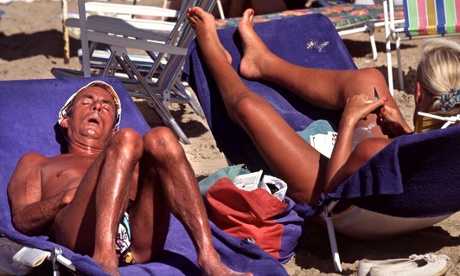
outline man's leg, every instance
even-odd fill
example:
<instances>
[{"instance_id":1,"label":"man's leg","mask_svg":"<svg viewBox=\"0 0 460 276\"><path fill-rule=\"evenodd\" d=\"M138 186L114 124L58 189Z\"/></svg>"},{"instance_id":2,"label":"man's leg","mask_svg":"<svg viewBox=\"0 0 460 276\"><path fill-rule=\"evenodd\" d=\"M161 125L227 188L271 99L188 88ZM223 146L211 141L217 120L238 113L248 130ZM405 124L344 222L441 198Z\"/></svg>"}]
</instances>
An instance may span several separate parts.
<instances>
[{"instance_id":1,"label":"man's leg","mask_svg":"<svg viewBox=\"0 0 460 276\"><path fill-rule=\"evenodd\" d=\"M264 159L276 175L288 183L288 195L297 202L316 204L324 185L324 176L326 164L318 152L302 139L275 110L272 105L256 94L249 90L228 62L226 52L217 36L214 19L211 15L198 8L194 8L188 11L188 18L196 32L199 45L207 65L218 86L229 117L238 124L248 133Z\"/></svg>"},{"instance_id":2,"label":"man's leg","mask_svg":"<svg viewBox=\"0 0 460 276\"><path fill-rule=\"evenodd\" d=\"M163 248L168 229L169 215L169 210L181 221L191 238L197 251L199 264L206 275L221 275L236 274L223 264L213 245L211 232L205 208L200 194L196 177L183 149L174 134L167 127L158 127L149 131L144 138L144 155L141 160L138 191L136 199L129 212L133 237L131 247L135 261L142 263L150 261Z\"/></svg>"},{"instance_id":3,"label":"man's leg","mask_svg":"<svg viewBox=\"0 0 460 276\"><path fill-rule=\"evenodd\" d=\"M127 207L132 184L136 182L135 167L142 154L142 139L135 131L123 129L116 133L111 139L103 151L92 164L83 178L72 201L58 215L53 226L53 233L58 243L68 247L78 253L91 255L109 273L113 275L118 274L118 260L114 247L116 231L121 218Z\"/></svg>"}]
</instances>

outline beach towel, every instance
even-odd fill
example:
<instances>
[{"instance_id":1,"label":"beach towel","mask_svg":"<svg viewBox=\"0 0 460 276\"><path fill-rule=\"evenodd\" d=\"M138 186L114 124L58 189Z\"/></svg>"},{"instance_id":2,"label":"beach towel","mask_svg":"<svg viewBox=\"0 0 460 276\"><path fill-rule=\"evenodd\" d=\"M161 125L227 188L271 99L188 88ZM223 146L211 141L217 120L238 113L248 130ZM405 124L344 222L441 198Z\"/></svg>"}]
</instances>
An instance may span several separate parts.
<instances>
[{"instance_id":1,"label":"beach towel","mask_svg":"<svg viewBox=\"0 0 460 276\"><path fill-rule=\"evenodd\" d=\"M7 195L7 185L10 177L20 156L29 151L36 151L48 156L55 155L61 153L65 142L57 125L57 115L59 110L71 94L90 81L95 79L89 78L7 81L0 82L0 194L0 233L12 240L23 245L48 251L52 251L56 247L61 247L64 257L71 260L76 267L78 275L105 275L104 271L91 257L78 254L64 247L49 241L48 236L38 236L30 237L17 232L12 225ZM171 224L164 250L159 257L152 262L145 264L139 264L120 268L121 275L202 275L196 261L197 256L192 242L182 225L175 217L171 215ZM277 260L252 243L233 237L220 230L212 223L213 240L223 262L233 269L239 271L249 271L257 275L286 275L286 271ZM107 78L98 78L113 86L118 93L122 103L123 113L120 128L130 127L143 134L150 128L126 90L118 80Z\"/></svg>"}]
</instances>

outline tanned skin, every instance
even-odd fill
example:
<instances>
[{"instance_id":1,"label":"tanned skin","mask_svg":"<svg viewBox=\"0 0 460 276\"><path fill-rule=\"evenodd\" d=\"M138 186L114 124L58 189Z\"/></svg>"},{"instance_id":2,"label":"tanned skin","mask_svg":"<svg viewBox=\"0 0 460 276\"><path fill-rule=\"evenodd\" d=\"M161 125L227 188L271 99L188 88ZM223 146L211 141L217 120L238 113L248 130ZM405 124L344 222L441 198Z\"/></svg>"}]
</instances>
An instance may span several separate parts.
<instances>
[{"instance_id":1,"label":"tanned skin","mask_svg":"<svg viewBox=\"0 0 460 276\"><path fill-rule=\"evenodd\" d=\"M273 172L289 184L287 194L296 201L316 205L322 191L329 192L335 190L337 186L360 166L390 142L385 134L401 135L412 131L406 123L389 91L384 78L380 72L374 69L369 69L334 71L302 67L286 62L271 52L253 29L254 10L248 9L244 13L238 27L244 54L239 67L240 74L247 79L269 81L285 87L309 103L331 110L344 110L338 131L338 137L330 161L326 160L297 134L266 100L251 91L242 81L230 64L232 59L219 40L216 30L214 17L200 8L196 7L188 10L188 18L196 32L197 40L207 66L216 81L229 117L246 131ZM352 153L352 134L355 127L366 126L375 119L382 128L373 128L373 135L378 138L365 140ZM379 91L380 99L374 100L374 87ZM381 106L379 114L372 113Z\"/></svg>"},{"instance_id":2,"label":"tanned skin","mask_svg":"<svg viewBox=\"0 0 460 276\"><path fill-rule=\"evenodd\" d=\"M52 239L78 253L90 255L111 275L119 275L118 266L119 262L114 249L116 230L124 212L128 210L132 234L131 249L135 263L145 263L154 259L163 248L168 230L169 217L170 211L183 223L193 242L198 254L198 262L202 269L204 275L239 275L223 264L213 245L210 227L194 173L179 142L171 130L165 127L159 127L149 130L143 137L133 130L129 129L114 130L116 108L114 101L110 94L101 87L89 87L77 94L69 115L64 116L60 124L68 141L68 153L50 157L46 157L38 153L26 153L19 161L8 186L8 192L11 208L13 225L19 231L28 235L49 234ZM133 204L128 208L129 200Z\"/></svg>"}]
</instances>

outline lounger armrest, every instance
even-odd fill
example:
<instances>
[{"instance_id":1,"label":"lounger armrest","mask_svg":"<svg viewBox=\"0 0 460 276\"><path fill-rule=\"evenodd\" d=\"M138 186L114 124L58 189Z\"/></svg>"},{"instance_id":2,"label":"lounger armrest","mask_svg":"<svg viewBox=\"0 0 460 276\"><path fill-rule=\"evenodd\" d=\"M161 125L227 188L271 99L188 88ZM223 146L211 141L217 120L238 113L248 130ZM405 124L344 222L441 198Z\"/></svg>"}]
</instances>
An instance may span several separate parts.
<instances>
[{"instance_id":1,"label":"lounger armrest","mask_svg":"<svg viewBox=\"0 0 460 276\"><path fill-rule=\"evenodd\" d=\"M187 48L183 48L156 42L129 38L95 32L88 32L88 40L91 41L117 46L140 49L147 51L158 52L179 55L186 55L188 50Z\"/></svg>"},{"instance_id":2,"label":"lounger armrest","mask_svg":"<svg viewBox=\"0 0 460 276\"><path fill-rule=\"evenodd\" d=\"M85 5L86 11L89 12L110 13L117 14L140 15L147 16L170 17L174 18L178 17L179 13L177 10L170 9L152 6L140 5L133 5L121 4L98 2L86 2Z\"/></svg>"},{"instance_id":3,"label":"lounger armrest","mask_svg":"<svg viewBox=\"0 0 460 276\"><path fill-rule=\"evenodd\" d=\"M87 22L87 29L91 31L101 32L106 33L112 33L116 32L116 34L120 35L133 37L141 39L145 39L157 41L166 41L168 33L150 31L136 28L119 19L99 16L89 16ZM71 27L80 28L80 23L79 19L74 18L70 18L65 21L66 26Z\"/></svg>"},{"instance_id":4,"label":"lounger armrest","mask_svg":"<svg viewBox=\"0 0 460 276\"><path fill-rule=\"evenodd\" d=\"M130 29L134 29L138 28L148 32L153 31L151 30L158 31L171 32L175 26L176 22L166 22L159 20L154 20L132 19L124 19L98 15L92 15L87 18L87 22L92 22L102 24L110 24L116 28L122 27ZM142 25L144 27L138 27Z\"/></svg>"}]
</instances>

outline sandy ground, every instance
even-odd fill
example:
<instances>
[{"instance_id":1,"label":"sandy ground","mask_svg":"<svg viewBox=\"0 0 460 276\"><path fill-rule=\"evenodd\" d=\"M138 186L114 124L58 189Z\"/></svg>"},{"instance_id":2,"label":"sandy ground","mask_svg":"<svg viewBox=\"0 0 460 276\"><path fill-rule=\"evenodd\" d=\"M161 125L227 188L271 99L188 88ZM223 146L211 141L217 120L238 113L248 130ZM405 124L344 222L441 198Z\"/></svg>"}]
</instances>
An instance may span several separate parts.
<instances>
[{"instance_id":1,"label":"sandy ground","mask_svg":"<svg viewBox=\"0 0 460 276\"><path fill-rule=\"evenodd\" d=\"M75 53L79 47L78 35L71 35L70 44L71 59L68 64L64 64L61 16L61 1L42 0L30 3L20 1L2 5L0 7L5 13L0 22L0 80L35 79L54 78L50 71L54 67L77 69L81 68ZM456 265L460 249L460 215L457 214L434 226L411 234L378 241L360 241L339 235L337 237L343 268L342 274L349 275L355 274L359 260L366 258L374 259L403 258L413 254L422 254L433 252L448 254ZM173 114L191 141L191 145L183 145L198 178L202 178L207 175L226 165L224 157L217 148L205 120L198 117L188 106L176 105L173 109ZM332 264L327 233L324 227L318 223L313 223L306 234L301 238L298 253L284 266L290 275L336 275ZM422 41L410 41L403 44L402 49L405 91L395 90L395 97L408 122L412 122L413 103L412 92L412 84ZM359 68L376 67L386 75L386 64L384 36L383 30L377 30L376 35L378 54L378 60L373 62L370 56L370 47L367 34L356 34L345 36L344 41ZM136 101L150 125L155 126L158 121L156 114L142 101ZM447 275L460 275L460 266L453 265ZM160 0L141 0L141 4L160 4ZM76 12L76 0L70 0L69 11ZM393 72L397 70L395 54L393 56ZM399 87L396 80L395 88Z\"/></svg>"}]
</instances>

